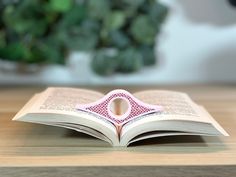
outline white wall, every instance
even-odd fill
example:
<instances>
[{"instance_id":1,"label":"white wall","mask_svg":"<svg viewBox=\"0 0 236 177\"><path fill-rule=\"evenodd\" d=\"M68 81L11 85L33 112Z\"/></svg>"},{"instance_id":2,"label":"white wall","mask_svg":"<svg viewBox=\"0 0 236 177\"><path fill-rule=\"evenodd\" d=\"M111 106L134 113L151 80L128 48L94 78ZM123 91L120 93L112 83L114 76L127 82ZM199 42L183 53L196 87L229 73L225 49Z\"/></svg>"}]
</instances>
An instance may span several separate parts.
<instances>
[{"instance_id":1,"label":"white wall","mask_svg":"<svg viewBox=\"0 0 236 177\"><path fill-rule=\"evenodd\" d=\"M150 68L146 68L138 73L128 75L119 74L105 78L94 75L91 71L88 65L88 60L82 58L77 55L72 55L69 69L64 67L52 66L46 68L36 75L19 75L0 73L0 83L43 83L66 84L131 84L148 83L152 84L157 83L184 83L207 82L236 82L236 9L229 6L226 0L160 0L171 8L169 17L158 40L157 52L158 58L158 64Z\"/></svg>"},{"instance_id":2,"label":"white wall","mask_svg":"<svg viewBox=\"0 0 236 177\"><path fill-rule=\"evenodd\" d=\"M211 81L236 82L236 9L228 5L226 0L161 0L171 6L172 10L168 21L164 29L163 40L160 40L160 50L158 50L164 54L162 59L163 63L159 68L159 72L157 72L157 80L161 82L202 82Z\"/></svg>"}]
</instances>

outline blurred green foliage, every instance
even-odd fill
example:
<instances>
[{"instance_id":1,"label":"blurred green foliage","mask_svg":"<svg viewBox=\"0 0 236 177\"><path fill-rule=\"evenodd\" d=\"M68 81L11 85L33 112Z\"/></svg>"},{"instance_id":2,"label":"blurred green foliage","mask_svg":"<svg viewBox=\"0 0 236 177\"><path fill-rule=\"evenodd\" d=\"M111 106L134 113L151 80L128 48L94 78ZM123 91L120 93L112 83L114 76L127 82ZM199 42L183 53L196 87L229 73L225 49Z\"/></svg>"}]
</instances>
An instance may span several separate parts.
<instances>
[{"instance_id":1,"label":"blurred green foliage","mask_svg":"<svg viewBox=\"0 0 236 177\"><path fill-rule=\"evenodd\" d=\"M101 75L109 75L115 72L133 72L139 70L142 66L154 64L156 62L154 52L155 38L158 34L168 12L167 7L155 0L4 0L0 2L0 58L23 63L56 63L63 64L69 52L75 50L93 52L94 56L92 61L91 66L95 72ZM116 51L111 54L107 49L111 49Z\"/></svg>"}]
</instances>

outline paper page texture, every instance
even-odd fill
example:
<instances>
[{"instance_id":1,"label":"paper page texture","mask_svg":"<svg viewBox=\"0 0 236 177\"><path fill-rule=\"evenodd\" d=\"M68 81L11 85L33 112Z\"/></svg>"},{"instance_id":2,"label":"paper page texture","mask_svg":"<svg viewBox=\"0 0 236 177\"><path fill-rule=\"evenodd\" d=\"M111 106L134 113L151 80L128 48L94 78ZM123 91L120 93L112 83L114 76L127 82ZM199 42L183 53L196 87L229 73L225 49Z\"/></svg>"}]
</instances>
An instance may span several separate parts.
<instances>
[{"instance_id":1,"label":"paper page texture","mask_svg":"<svg viewBox=\"0 0 236 177\"><path fill-rule=\"evenodd\" d=\"M211 129L208 125L210 124L223 135L227 136L228 135L218 123L205 111L191 100L186 94L177 92L167 91L159 91L154 90L150 91L145 91L136 93L133 95L142 101L150 104L159 105L163 107L163 111L159 114L147 115L131 121L124 125L122 129L121 136L122 138L131 133L131 130L133 135L137 135L142 133L146 131L147 132L149 131L154 122L156 124L159 120L159 126L164 121L170 121L174 122L179 121L175 125L171 125L171 127L166 127L166 130L169 130L173 128L179 131L185 127L181 126L184 125L184 122L196 122L190 125L192 126L188 128L190 133L191 132L191 128L196 130L205 127L207 128L205 130L201 130L203 134ZM203 123L200 127L198 123ZM158 131L158 125L157 128Z\"/></svg>"},{"instance_id":2,"label":"paper page texture","mask_svg":"<svg viewBox=\"0 0 236 177\"><path fill-rule=\"evenodd\" d=\"M105 119L99 118L101 117L92 116L85 112L80 112L76 110L76 104L84 104L93 102L103 97L103 94L89 90L68 88L48 88L47 90L35 96L20 112L13 120L20 120L25 119L22 121L35 122L49 123L51 124L60 122L63 124L68 123L85 125L98 130L99 131L104 133L108 137L113 140L117 139L117 134L116 127L110 122ZM30 117L28 116L20 117L25 114L28 115L34 115Z\"/></svg>"},{"instance_id":3,"label":"paper page texture","mask_svg":"<svg viewBox=\"0 0 236 177\"><path fill-rule=\"evenodd\" d=\"M159 105L163 107L163 110L159 116L161 120L163 118L164 120L169 119L181 120L183 119L185 120L205 122L209 122L209 119L206 118L201 116L201 111L199 110L199 106L194 103L186 94L178 92L169 91L165 91L149 90L151 91L146 91L135 93L134 96L144 102L155 105Z\"/></svg>"}]
</instances>

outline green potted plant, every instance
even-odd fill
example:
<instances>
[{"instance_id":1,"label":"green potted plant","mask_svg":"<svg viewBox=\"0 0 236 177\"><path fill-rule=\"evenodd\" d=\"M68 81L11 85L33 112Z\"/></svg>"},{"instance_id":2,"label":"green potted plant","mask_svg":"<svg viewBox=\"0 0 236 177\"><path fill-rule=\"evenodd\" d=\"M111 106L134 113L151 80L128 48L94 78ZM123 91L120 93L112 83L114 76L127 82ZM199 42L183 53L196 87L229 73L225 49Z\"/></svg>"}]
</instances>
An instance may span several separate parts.
<instances>
[{"instance_id":1,"label":"green potted plant","mask_svg":"<svg viewBox=\"0 0 236 177\"><path fill-rule=\"evenodd\" d=\"M155 0L82 0L78 1L72 0L27 0L19 1L9 0L7 1L0 1L0 58L6 60L13 61L24 65L33 63L38 65L45 64L64 64L68 54L72 51L80 51L93 53L93 58L91 64L92 69L97 73L101 75L109 75L118 72L134 72L145 66L153 65L156 61L154 53L155 39L159 32L168 12L168 8L162 4Z\"/></svg>"}]
</instances>

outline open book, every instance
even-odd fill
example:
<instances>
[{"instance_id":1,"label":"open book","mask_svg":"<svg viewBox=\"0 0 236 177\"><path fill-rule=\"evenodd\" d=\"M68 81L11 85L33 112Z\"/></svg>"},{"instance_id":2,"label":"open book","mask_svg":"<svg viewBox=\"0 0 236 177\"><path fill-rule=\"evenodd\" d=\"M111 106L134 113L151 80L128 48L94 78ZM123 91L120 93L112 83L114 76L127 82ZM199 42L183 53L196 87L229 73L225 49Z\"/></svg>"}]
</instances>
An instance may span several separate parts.
<instances>
[{"instance_id":1,"label":"open book","mask_svg":"<svg viewBox=\"0 0 236 177\"><path fill-rule=\"evenodd\" d=\"M153 90L137 92L131 95L129 92L122 90L113 91L106 95L98 92L84 89L72 88L51 87L42 92L35 95L27 103L16 115L13 120L29 122L57 126L71 129L88 134L108 142L114 146L127 146L131 143L145 139L164 136L185 135L228 136L226 132L211 116L203 107L196 104L184 93L160 90Z\"/></svg>"}]
</instances>

